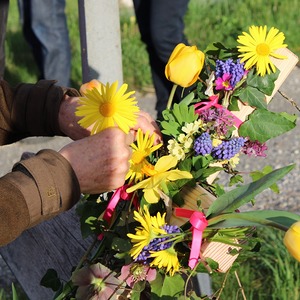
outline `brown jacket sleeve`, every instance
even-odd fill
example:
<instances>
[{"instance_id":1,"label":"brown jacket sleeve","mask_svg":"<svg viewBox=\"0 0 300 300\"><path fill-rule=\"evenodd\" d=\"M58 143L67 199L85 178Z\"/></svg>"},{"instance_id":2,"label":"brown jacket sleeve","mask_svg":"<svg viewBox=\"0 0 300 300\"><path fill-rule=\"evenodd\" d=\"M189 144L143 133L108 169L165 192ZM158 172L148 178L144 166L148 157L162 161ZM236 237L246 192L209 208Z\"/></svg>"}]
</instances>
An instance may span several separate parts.
<instances>
[{"instance_id":1,"label":"brown jacket sleeve","mask_svg":"<svg viewBox=\"0 0 300 300\"><path fill-rule=\"evenodd\" d=\"M33 157L16 163L12 172L7 174L0 179L0 247L10 242L20 235L24 230L69 209L80 199L80 193L79 184L75 174L69 163L58 153L52 150L42 150Z\"/></svg>"},{"instance_id":2,"label":"brown jacket sleeve","mask_svg":"<svg viewBox=\"0 0 300 300\"><path fill-rule=\"evenodd\" d=\"M33 157L16 163L11 172L0 178L0 246L7 244L16 238L25 230L70 208L79 200L80 194L79 184L71 165L58 153L52 150L42 150ZM43 135L48 136L61 135L58 124L58 112L60 103L66 92L70 95L78 95L74 91L54 86L54 81L41 81L35 85L31 84L23 84L14 89L10 88L6 82L1 82L0 87L0 145L11 143L25 137Z\"/></svg>"},{"instance_id":3,"label":"brown jacket sleeve","mask_svg":"<svg viewBox=\"0 0 300 300\"><path fill-rule=\"evenodd\" d=\"M61 87L55 85L55 81L46 80L42 80L34 84L20 84L14 88L10 87L8 83L4 81L0 81L0 145L9 144L30 136L47 136L64 135L60 130L58 120L58 115L60 104L66 94L70 96L79 96L79 92L74 89Z\"/></svg>"}]
</instances>

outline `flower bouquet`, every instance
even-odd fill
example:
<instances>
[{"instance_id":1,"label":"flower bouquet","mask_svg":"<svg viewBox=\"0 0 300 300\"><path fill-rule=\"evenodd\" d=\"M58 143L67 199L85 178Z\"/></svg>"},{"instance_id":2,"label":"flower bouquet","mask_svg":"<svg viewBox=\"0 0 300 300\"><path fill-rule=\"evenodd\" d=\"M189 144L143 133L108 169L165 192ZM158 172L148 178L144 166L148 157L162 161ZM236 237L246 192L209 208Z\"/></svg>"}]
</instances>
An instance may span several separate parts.
<instances>
[{"instance_id":1,"label":"flower bouquet","mask_svg":"<svg viewBox=\"0 0 300 300\"><path fill-rule=\"evenodd\" d=\"M255 229L260 226L269 226L285 231L284 243L291 254L300 262L300 215L286 211L260 210L243 211L244 204L254 204L255 197L264 190L276 186L276 182L293 169L293 165L274 170L264 170L249 183L245 185L242 175L237 169L239 161L243 155L265 156L267 148L265 142L294 128L297 118L284 112L275 113L268 110L267 104L298 60L284 45L284 34L272 27L268 33L266 26L250 26L249 33L243 32L237 39L237 47L230 49L219 43L215 43L202 52L195 46L178 45L174 50L166 67L166 77L174 83L167 108L159 122L165 143L156 144L154 136L137 129L136 140L132 145L132 156L125 184L117 190L99 195L84 195L77 208L80 217L83 237L94 236L94 243L74 270L68 283L57 288L56 299L156 299L164 297L171 299L201 299L195 289L193 277L200 272L229 272L235 259L243 252L250 252L258 241ZM81 105L75 114L82 117L80 124L86 128L93 125L92 135L108 127L118 126L127 133L136 122L138 107L132 92L126 93L127 85L123 84L119 90L117 82L104 85L96 80L82 87ZM175 90L184 87L188 92L179 102L174 100ZM217 182L221 174L229 177L229 186L225 187Z\"/></svg>"}]
</instances>

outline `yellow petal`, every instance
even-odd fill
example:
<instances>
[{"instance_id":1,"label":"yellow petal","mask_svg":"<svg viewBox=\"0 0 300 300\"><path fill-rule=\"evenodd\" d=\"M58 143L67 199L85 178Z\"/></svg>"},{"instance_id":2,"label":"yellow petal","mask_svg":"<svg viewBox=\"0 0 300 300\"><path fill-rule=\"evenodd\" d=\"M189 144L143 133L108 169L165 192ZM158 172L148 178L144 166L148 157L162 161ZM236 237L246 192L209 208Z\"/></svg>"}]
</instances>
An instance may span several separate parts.
<instances>
[{"instance_id":1,"label":"yellow petal","mask_svg":"<svg viewBox=\"0 0 300 300\"><path fill-rule=\"evenodd\" d=\"M291 255L297 260L300 262L300 221L298 221L291 226L285 234L283 242L286 247Z\"/></svg>"}]
</instances>

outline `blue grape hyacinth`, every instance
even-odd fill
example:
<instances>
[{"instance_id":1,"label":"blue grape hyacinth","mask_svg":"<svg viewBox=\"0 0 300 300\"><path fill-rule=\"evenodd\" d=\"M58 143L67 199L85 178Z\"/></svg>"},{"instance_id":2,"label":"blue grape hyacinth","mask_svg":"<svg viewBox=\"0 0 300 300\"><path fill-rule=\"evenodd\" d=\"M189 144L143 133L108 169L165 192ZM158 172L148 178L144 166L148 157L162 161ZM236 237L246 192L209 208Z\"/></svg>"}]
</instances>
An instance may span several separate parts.
<instances>
[{"instance_id":1,"label":"blue grape hyacinth","mask_svg":"<svg viewBox=\"0 0 300 300\"><path fill-rule=\"evenodd\" d=\"M143 248L142 252L141 252L135 260L136 261L141 262L145 264L149 263L150 256L151 252L149 251L161 251L169 248L172 246L172 242L168 242L168 240L173 237L171 236L168 237L164 236L166 237L161 236L163 237L158 237L151 240L149 244ZM165 230L167 234L173 234L180 233L180 228L176 225L170 225L166 224L161 228Z\"/></svg>"},{"instance_id":2,"label":"blue grape hyacinth","mask_svg":"<svg viewBox=\"0 0 300 300\"><path fill-rule=\"evenodd\" d=\"M227 74L231 75L230 84L233 89L239 81L243 78L245 71L244 67L244 63L240 63L240 59L235 62L234 63L233 59L229 59L225 61L219 60L216 61L216 76L217 78L221 77L225 74Z\"/></svg>"},{"instance_id":3,"label":"blue grape hyacinth","mask_svg":"<svg viewBox=\"0 0 300 300\"><path fill-rule=\"evenodd\" d=\"M230 139L232 140L224 141L216 147L213 148L211 153L213 157L219 160L226 160L230 159L236 155L241 149L244 145L245 141L245 138L241 137L238 137L234 138Z\"/></svg>"},{"instance_id":4,"label":"blue grape hyacinth","mask_svg":"<svg viewBox=\"0 0 300 300\"><path fill-rule=\"evenodd\" d=\"M195 141L194 144L194 148L196 155L203 155L210 154L212 150L213 146L212 145L212 141L210 136L209 133L205 132L206 133L202 133Z\"/></svg>"}]
</instances>

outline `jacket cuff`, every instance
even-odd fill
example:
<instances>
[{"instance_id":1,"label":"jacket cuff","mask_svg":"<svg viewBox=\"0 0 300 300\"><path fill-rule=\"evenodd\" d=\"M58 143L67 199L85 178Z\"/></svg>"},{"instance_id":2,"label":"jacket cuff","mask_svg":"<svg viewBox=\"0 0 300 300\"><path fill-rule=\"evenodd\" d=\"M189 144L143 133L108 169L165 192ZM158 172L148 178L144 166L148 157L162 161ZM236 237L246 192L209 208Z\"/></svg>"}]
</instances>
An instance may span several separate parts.
<instances>
[{"instance_id":1,"label":"jacket cuff","mask_svg":"<svg viewBox=\"0 0 300 300\"><path fill-rule=\"evenodd\" d=\"M14 165L13 171L20 171L29 178L34 184L37 193L34 198L28 197L24 197L27 204L30 218L30 227L71 208L80 198L80 189L78 180L69 162L62 156L54 150L42 150L33 157L19 162ZM27 185L20 184L19 188L25 195L26 193Z\"/></svg>"},{"instance_id":2,"label":"jacket cuff","mask_svg":"<svg viewBox=\"0 0 300 300\"><path fill-rule=\"evenodd\" d=\"M78 91L74 89L61 87L54 85L56 81L48 80L41 80L35 84L21 84L16 87L12 106L11 119L15 131L23 134L23 138L31 136L53 136L57 135L64 136L59 127L58 116L61 103L65 96L65 95L74 96L78 96L80 95Z\"/></svg>"}]
</instances>

